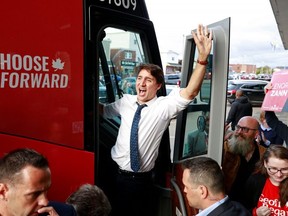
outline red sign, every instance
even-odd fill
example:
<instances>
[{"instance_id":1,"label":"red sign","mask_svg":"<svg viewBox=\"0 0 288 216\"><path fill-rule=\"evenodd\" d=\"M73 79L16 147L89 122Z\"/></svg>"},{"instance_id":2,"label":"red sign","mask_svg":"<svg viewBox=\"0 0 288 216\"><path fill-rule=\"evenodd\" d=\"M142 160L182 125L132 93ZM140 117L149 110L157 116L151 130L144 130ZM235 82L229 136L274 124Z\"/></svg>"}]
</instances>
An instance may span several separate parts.
<instances>
[{"instance_id":1,"label":"red sign","mask_svg":"<svg viewBox=\"0 0 288 216\"><path fill-rule=\"evenodd\" d=\"M267 92L264 99L261 110L280 112L284 111L288 112L288 70L284 70L282 71L274 72L271 81L272 85L272 89Z\"/></svg>"}]
</instances>

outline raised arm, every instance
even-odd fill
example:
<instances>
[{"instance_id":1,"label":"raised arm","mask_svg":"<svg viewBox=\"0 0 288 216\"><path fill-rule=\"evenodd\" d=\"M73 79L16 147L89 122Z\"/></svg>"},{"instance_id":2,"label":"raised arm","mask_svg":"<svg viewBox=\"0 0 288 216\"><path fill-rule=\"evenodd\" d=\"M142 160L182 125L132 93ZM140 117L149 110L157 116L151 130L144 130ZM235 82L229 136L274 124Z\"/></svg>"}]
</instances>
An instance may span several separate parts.
<instances>
[{"instance_id":1,"label":"raised arm","mask_svg":"<svg viewBox=\"0 0 288 216\"><path fill-rule=\"evenodd\" d=\"M197 96L199 92L205 75L207 62L207 59L210 53L212 45L212 31L208 30L207 25L204 29L203 25L198 25L197 32L198 33L196 33L192 31L192 34L197 47L198 53L198 60L196 66L194 70L187 86L187 87L181 90L180 95L185 98L190 100Z\"/></svg>"},{"instance_id":2,"label":"raised arm","mask_svg":"<svg viewBox=\"0 0 288 216\"><path fill-rule=\"evenodd\" d=\"M275 113L276 112L270 111L266 111L265 114L265 118L268 125L270 127L275 131L276 131L277 135L283 139L286 143L287 146L288 142L288 125L284 124L283 122L279 120ZM265 94L274 87L273 86L273 85L270 81L264 88Z\"/></svg>"}]
</instances>

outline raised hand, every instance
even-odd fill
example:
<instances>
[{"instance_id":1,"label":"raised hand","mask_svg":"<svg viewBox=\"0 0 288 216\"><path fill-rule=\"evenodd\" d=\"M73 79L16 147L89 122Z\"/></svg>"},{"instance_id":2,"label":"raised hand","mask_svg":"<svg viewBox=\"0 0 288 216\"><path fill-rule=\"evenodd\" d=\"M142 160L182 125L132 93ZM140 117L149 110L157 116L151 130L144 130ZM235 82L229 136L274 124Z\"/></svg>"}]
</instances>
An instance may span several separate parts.
<instances>
[{"instance_id":1,"label":"raised hand","mask_svg":"<svg viewBox=\"0 0 288 216\"><path fill-rule=\"evenodd\" d=\"M206 61L209 54L210 54L212 46L212 31L208 29L207 25L205 28L204 26L200 24L197 29L197 33L196 33L192 31L192 34L197 47L198 53L198 59L201 61Z\"/></svg>"}]
</instances>

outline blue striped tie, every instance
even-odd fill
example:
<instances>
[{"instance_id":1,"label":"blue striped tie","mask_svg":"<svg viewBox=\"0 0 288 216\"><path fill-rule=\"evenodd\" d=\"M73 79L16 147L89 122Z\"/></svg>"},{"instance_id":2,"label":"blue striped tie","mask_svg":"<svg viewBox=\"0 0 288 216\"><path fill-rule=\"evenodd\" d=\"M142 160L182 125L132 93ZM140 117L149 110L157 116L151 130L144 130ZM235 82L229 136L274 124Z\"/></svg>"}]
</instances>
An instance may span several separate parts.
<instances>
[{"instance_id":1,"label":"blue striped tie","mask_svg":"<svg viewBox=\"0 0 288 216\"><path fill-rule=\"evenodd\" d=\"M135 113L134 118L132 124L130 138L130 156L131 168L134 172L138 172L140 168L139 152L138 147L138 126L141 116L141 112L144 107L146 107L146 104L140 105L138 103L138 107Z\"/></svg>"}]
</instances>

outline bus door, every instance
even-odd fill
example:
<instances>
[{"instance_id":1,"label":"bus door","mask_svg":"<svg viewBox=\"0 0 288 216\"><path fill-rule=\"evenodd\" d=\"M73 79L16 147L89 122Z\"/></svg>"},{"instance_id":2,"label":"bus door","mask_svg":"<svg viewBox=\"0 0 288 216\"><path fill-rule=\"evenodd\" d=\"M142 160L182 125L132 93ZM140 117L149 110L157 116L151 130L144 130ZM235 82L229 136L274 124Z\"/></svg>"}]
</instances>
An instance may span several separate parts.
<instances>
[{"instance_id":1,"label":"bus door","mask_svg":"<svg viewBox=\"0 0 288 216\"><path fill-rule=\"evenodd\" d=\"M142 63L152 63L161 66L161 60L153 24L149 19L146 9L144 1L120 1L119 5L114 5L117 10L109 10L102 5L111 3L107 2L100 2L96 5L87 5L86 19L88 28L86 30L86 64L89 69L85 78L85 110L87 114L85 118L85 128L96 128L96 131L88 131L86 143L95 143L95 152L96 184L102 188L112 203L113 210L113 194L115 191L113 187L113 183L118 168L111 158L111 149L115 144L121 120L119 117L112 119L107 119L102 116L98 109L99 104L111 103L121 98L123 94L136 94L136 72L135 68ZM160 147L160 153L156 166L155 178L157 179L157 185L164 185L158 188L164 187L166 172L171 171L171 166L169 144L169 133L165 132ZM159 92L159 95L166 95L165 84ZM161 188L156 193L161 194Z\"/></svg>"},{"instance_id":2,"label":"bus door","mask_svg":"<svg viewBox=\"0 0 288 216\"><path fill-rule=\"evenodd\" d=\"M173 174L171 180L173 206L172 215L195 215L198 211L189 207L182 182L182 173L181 162L188 159L200 156L207 156L213 158L220 164L222 160L222 149L223 143L226 107L226 95L227 77L229 66L229 50L230 28L230 18L228 18L207 26L213 31L213 40L211 53L208 60L209 64L207 65L206 74L200 91L198 95L184 111L177 117L176 124L174 149L173 158ZM191 75L197 59L197 50L191 34L186 37L185 53L183 61L181 86L186 86Z\"/></svg>"}]
</instances>

